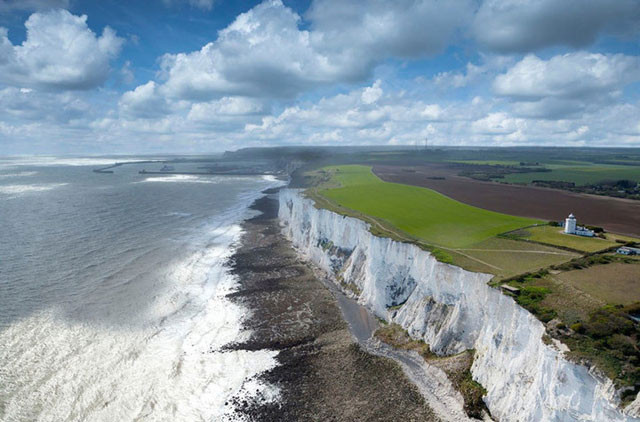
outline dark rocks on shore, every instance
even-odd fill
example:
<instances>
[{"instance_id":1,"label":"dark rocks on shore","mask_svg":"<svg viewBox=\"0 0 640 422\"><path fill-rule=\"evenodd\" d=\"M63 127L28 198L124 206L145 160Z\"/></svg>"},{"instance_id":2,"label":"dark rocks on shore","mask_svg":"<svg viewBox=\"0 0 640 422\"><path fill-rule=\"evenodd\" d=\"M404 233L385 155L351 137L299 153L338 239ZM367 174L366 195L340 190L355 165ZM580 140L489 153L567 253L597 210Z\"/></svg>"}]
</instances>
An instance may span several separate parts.
<instances>
[{"instance_id":1,"label":"dark rocks on shore","mask_svg":"<svg viewBox=\"0 0 640 422\"><path fill-rule=\"evenodd\" d=\"M298 258L291 244L282 235L277 218L278 200L267 195L252 206L263 213L243 223L244 233L241 246L232 259L232 270L239 277L240 289L229 296L232 300L241 302L251 310L251 317L244 322L252 332L251 338L245 343L228 346L233 349L253 350L264 349L278 350L278 366L260 377L264 381L280 388L280 400L275 403L256 397L249 400L239 398L234 404L237 412L254 421L433 421L438 420L415 387L407 380L399 366L389 359L373 356L365 352L353 341L332 293L317 279L309 266Z\"/></svg>"}]
</instances>

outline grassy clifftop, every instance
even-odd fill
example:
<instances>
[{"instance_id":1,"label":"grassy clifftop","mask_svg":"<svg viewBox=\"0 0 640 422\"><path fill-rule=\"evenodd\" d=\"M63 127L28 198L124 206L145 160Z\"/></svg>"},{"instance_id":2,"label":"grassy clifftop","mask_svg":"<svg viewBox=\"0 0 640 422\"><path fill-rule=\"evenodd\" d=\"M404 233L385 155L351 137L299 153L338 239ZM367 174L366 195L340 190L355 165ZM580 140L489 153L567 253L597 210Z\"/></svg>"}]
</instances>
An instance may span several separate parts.
<instances>
[{"instance_id":1,"label":"grassy clifftop","mask_svg":"<svg viewBox=\"0 0 640 422\"><path fill-rule=\"evenodd\" d=\"M327 169L331 174L335 186L318 190L321 195L342 206L385 221L406 233L434 245L452 248L463 247L485 240L501 233L539 223L540 221L497 213L464 204L428 189L394 183L384 182L372 173L370 167L357 165L335 166Z\"/></svg>"}]
</instances>

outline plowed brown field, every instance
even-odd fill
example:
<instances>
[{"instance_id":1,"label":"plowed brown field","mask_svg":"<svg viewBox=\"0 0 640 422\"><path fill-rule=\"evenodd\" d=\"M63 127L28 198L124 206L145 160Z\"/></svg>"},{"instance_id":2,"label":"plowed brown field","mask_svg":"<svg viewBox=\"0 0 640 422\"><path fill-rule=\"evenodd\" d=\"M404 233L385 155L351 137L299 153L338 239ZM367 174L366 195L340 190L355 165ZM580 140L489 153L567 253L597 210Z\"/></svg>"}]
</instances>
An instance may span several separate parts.
<instances>
[{"instance_id":1,"label":"plowed brown field","mask_svg":"<svg viewBox=\"0 0 640 422\"><path fill-rule=\"evenodd\" d=\"M603 227L610 232L640 237L640 201L621 199L602 196L579 194L559 190L515 185L509 185L492 182L483 182L455 175L457 171L445 164L435 163L421 166L378 165L373 167L373 171L377 176L386 181L426 187L464 203L490 210L513 215L557 221L562 220L570 213L574 213L578 219L579 223Z\"/></svg>"}]
</instances>

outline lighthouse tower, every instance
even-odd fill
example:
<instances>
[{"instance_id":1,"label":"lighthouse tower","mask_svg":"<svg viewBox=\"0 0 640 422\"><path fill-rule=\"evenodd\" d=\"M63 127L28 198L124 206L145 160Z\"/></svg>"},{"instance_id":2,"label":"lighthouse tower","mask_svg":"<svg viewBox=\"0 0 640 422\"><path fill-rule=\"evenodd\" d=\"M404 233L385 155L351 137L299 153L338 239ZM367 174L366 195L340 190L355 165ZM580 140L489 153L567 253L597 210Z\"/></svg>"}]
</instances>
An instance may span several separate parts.
<instances>
[{"instance_id":1,"label":"lighthouse tower","mask_svg":"<svg viewBox=\"0 0 640 422\"><path fill-rule=\"evenodd\" d=\"M564 233L569 234L575 234L576 232L576 225L577 227L575 215L571 214L565 219L564 232Z\"/></svg>"}]
</instances>

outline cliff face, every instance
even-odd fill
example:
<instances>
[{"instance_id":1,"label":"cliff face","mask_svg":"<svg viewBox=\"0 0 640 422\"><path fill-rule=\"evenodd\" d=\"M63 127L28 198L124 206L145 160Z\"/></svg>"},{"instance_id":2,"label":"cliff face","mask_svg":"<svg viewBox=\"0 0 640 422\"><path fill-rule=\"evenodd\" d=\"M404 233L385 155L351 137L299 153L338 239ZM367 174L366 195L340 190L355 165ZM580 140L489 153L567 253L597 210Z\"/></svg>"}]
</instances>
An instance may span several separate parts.
<instances>
[{"instance_id":1,"label":"cliff face","mask_svg":"<svg viewBox=\"0 0 640 422\"><path fill-rule=\"evenodd\" d=\"M337 283L348 286L359 301L381 318L402 325L413 337L423 339L438 354L452 354L468 349L476 349L472 377L487 389L485 401L493 416L502 421L640 421L621 412L617 406L617 400L612 383L565 359L559 348L543 343L542 338L545 331L543 324L511 298L488 286L490 275L470 272L457 267L439 262L430 254L413 245L373 236L363 221L316 208L296 190L281 190L279 216L284 226L284 231L301 253L331 275ZM401 304L395 311L388 308Z\"/></svg>"}]
</instances>

